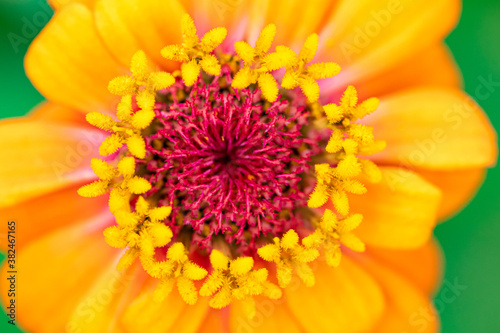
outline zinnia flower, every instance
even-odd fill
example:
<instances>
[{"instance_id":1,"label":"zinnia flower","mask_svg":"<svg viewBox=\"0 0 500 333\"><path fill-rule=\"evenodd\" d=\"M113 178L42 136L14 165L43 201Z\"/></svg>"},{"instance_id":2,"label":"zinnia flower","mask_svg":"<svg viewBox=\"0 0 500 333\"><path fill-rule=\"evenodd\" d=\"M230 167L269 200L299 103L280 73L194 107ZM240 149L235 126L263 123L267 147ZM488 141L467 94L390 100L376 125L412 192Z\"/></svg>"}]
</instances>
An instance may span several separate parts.
<instances>
[{"instance_id":1,"label":"zinnia flower","mask_svg":"<svg viewBox=\"0 0 500 333\"><path fill-rule=\"evenodd\" d=\"M30 47L26 60L27 74L48 101L24 118L1 122L0 151L2 155L0 201L2 220L15 219L18 224L17 246L19 279L18 314L21 325L33 332L436 332L440 327L430 299L440 279L440 254L431 234L436 223L454 213L468 201L497 157L496 136L481 108L460 90L460 77L442 41L458 19L459 1L288 1L90 0L59 3L55 16ZM7 266L3 267L1 283L6 290Z\"/></svg>"}]
</instances>

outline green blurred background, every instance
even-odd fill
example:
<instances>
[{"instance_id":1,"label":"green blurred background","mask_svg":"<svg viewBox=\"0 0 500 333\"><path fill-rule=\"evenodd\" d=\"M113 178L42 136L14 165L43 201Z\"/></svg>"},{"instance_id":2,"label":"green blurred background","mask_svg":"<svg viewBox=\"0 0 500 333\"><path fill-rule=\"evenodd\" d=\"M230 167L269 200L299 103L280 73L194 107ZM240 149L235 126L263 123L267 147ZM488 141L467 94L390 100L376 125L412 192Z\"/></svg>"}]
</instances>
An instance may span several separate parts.
<instances>
[{"instance_id":1,"label":"green blurred background","mask_svg":"<svg viewBox=\"0 0 500 333\"><path fill-rule=\"evenodd\" d=\"M496 168L490 171L485 183L472 203L453 219L437 228L435 234L440 241L446 256L446 270L445 281L462 285L468 287L451 300L447 296L444 289L436 295L436 304L442 318L442 333L489 333L500 332L500 222L500 197L498 190L500 183L500 169ZM42 15L47 5L41 0L0 0L0 72L2 78L0 84L0 118L23 115L44 98L33 87L24 74L23 65L23 57L31 40L48 20L48 15ZM456 30L446 40L463 72L466 92L475 97L477 87L490 78L495 82L500 83L500 0L465 0L463 16ZM495 128L500 129L500 90L497 86L488 98L478 101L487 112ZM7 325L7 318L3 312L0 316L0 332L22 332ZM8 37L11 32L27 38L18 40L15 49L11 44ZM34 23L35 31L28 31L23 35L22 29L27 18ZM422 0L424 6L427 0Z\"/></svg>"}]
</instances>

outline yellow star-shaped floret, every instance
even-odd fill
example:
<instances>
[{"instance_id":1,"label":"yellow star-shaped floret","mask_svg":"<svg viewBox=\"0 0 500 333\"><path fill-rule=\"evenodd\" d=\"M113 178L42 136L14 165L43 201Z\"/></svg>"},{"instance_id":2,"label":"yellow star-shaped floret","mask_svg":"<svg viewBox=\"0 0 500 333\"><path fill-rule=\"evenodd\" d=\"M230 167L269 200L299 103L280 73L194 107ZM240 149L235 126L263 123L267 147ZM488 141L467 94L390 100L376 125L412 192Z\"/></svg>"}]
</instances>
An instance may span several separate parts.
<instances>
[{"instance_id":1,"label":"yellow star-shaped floret","mask_svg":"<svg viewBox=\"0 0 500 333\"><path fill-rule=\"evenodd\" d=\"M274 244L268 244L258 249L259 256L266 261L272 262L276 263L278 284L283 288L287 287L291 282L293 270L295 270L300 278L307 286L311 286L315 284L315 278L312 270L307 263L314 261L319 255L318 250L313 248L307 248L300 244L298 235L292 228L280 238L274 237Z\"/></svg>"},{"instance_id":2,"label":"yellow star-shaped floret","mask_svg":"<svg viewBox=\"0 0 500 333\"><path fill-rule=\"evenodd\" d=\"M164 300L172 290L176 283L180 295L186 303L192 305L196 303L198 298L198 293L194 281L202 280L207 275L207 271L190 260L185 246L182 243L178 242L171 245L168 250L165 261L156 261L155 256L145 257L141 257L141 262L145 270L152 276L161 280L156 288L154 297L157 302Z\"/></svg>"},{"instance_id":3,"label":"yellow star-shaped floret","mask_svg":"<svg viewBox=\"0 0 500 333\"><path fill-rule=\"evenodd\" d=\"M317 164L315 168L317 179L317 183L315 188L309 199L308 204L309 208L318 208L324 205L330 197L337 212L345 216L349 214L349 205L347 193L358 194L358 195L366 193L366 187L360 181L346 177L342 177L340 173L333 167L327 164ZM355 166L355 171L350 170L348 172L361 173L361 167ZM358 163L356 158L346 163Z\"/></svg>"},{"instance_id":4,"label":"yellow star-shaped floret","mask_svg":"<svg viewBox=\"0 0 500 333\"><path fill-rule=\"evenodd\" d=\"M181 69L181 74L186 86L192 86L196 81L199 76L202 68L207 73L211 75L220 75L221 71L221 66L216 56L212 54L217 47L223 42L227 34L227 30L222 27L213 29L205 34L200 40L198 36L196 27L193 20L188 14L184 14L181 20L181 24L183 43L179 45L171 45L164 47L161 51L162 56L170 60L182 62Z\"/></svg>"},{"instance_id":5,"label":"yellow star-shaped floret","mask_svg":"<svg viewBox=\"0 0 500 333\"><path fill-rule=\"evenodd\" d=\"M145 179L135 175L135 157L125 157L119 161L116 167L100 159L95 158L91 160L91 167L99 179L89 184L83 186L78 190L78 194L84 197L97 197L111 191L110 200L110 209L112 213L116 212L127 203L132 193L137 195L145 193L151 189L151 184Z\"/></svg>"},{"instance_id":6,"label":"yellow star-shaped floret","mask_svg":"<svg viewBox=\"0 0 500 333\"><path fill-rule=\"evenodd\" d=\"M253 84L257 83L262 92L263 96L267 101L272 102L276 101L279 91L278 84L273 76L270 72L288 66L294 61L295 53L290 48L283 46L277 46L275 52L268 54L276 34L276 27L273 23L263 29L254 47L244 41L239 41L235 43L235 50L238 55L244 62L244 67L240 69L233 79L232 87L236 89L243 89Z\"/></svg>"},{"instance_id":7,"label":"yellow star-shaped floret","mask_svg":"<svg viewBox=\"0 0 500 333\"><path fill-rule=\"evenodd\" d=\"M171 207L156 207L151 209L147 201L140 195L136 204L135 212L131 212L126 210L121 210L115 213L116 220L118 225L106 228L104 232L104 236L107 243L111 246L117 248L127 248L127 250L118 263L118 269L121 270L126 268L133 263L136 257L140 256L144 258L149 258L154 256L155 248L161 247L167 245L172 238L173 234L170 228L162 222L171 214Z\"/></svg>"},{"instance_id":8,"label":"yellow star-shaped floret","mask_svg":"<svg viewBox=\"0 0 500 333\"><path fill-rule=\"evenodd\" d=\"M268 271L264 268L257 270L253 269L254 261L252 257L241 257L231 260L221 252L217 250L213 250L210 256L210 260L213 270L200 290L200 296L214 296L209 300L209 305L214 308L219 309L225 307L231 303L233 299L243 301L248 315L251 319L255 314L255 304L252 296L255 296L263 294L273 299L279 299L282 295L281 289L267 280L268 275Z\"/></svg>"},{"instance_id":9,"label":"yellow star-shaped floret","mask_svg":"<svg viewBox=\"0 0 500 333\"><path fill-rule=\"evenodd\" d=\"M317 63L307 66L313 59L317 51L319 39L317 34L312 34L307 39L298 56L295 55L295 58L291 65L287 66L286 71L281 84L284 89L293 89L299 86L311 104L319 100L320 88L316 80L328 78L337 75L340 71L340 66L337 64L332 62L324 63Z\"/></svg>"},{"instance_id":10,"label":"yellow star-shaped floret","mask_svg":"<svg viewBox=\"0 0 500 333\"><path fill-rule=\"evenodd\" d=\"M357 228L362 221L363 217L361 214L354 214L339 221L333 211L326 209L321 219L314 232L302 240L305 247L310 248L316 248L323 247L325 250L325 257L328 265L334 267L338 267L340 263L341 255L340 245L342 244L354 251L359 252L364 252L365 248L364 244L352 231Z\"/></svg>"},{"instance_id":11,"label":"yellow star-shaped floret","mask_svg":"<svg viewBox=\"0 0 500 333\"><path fill-rule=\"evenodd\" d=\"M131 75L120 76L111 80L108 86L108 90L113 94L123 96L117 110L117 115L118 119L131 124L133 128L140 129L146 128L151 122L155 116L154 112L155 96L157 91L168 88L175 83L175 79L170 73L159 71L153 73L153 67L148 60L144 52L140 50L133 55L131 62ZM140 109L134 113L132 111L132 99L135 95L135 101Z\"/></svg>"}]
</instances>

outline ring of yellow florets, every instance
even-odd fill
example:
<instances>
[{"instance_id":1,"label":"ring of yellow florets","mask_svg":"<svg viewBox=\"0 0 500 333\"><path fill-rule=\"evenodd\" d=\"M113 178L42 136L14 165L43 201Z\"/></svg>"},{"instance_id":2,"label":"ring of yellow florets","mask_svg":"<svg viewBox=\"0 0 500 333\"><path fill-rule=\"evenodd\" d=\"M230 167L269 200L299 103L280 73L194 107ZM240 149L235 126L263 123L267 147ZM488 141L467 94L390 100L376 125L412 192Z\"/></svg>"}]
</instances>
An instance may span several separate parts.
<instances>
[{"instance_id":1,"label":"ring of yellow florets","mask_svg":"<svg viewBox=\"0 0 500 333\"><path fill-rule=\"evenodd\" d=\"M157 203L145 199L143 195L151 189L151 183L136 173L136 160L146 157L146 146L143 134L155 117L154 111L156 92L167 88L175 83L175 77L169 73L152 71L143 51L139 51L132 57L131 76L118 77L109 83L110 92L122 97L117 109L116 118L98 113L89 113L86 118L91 124L112 133L101 145L100 152L103 156L114 155L118 163L109 163L99 159L92 160L92 168L100 180L80 188L79 195L93 197L110 192L109 207L118 224L104 230L105 241L113 247L127 249L117 267L124 270L138 258L147 273L160 280L154 297L160 301L176 286L181 297L189 304L195 304L199 295L212 298L209 303L213 308L223 308L236 299L245 302L249 317L255 314L253 296L264 295L273 298L281 297L281 289L288 286L294 273L308 286L314 285L314 273L308 265L324 252L327 263L333 267L339 266L342 245L356 251L364 251L364 244L352 232L362 221L361 214L350 214L347 193L362 194L367 191L360 179L372 182L380 181L381 175L376 165L370 161L356 156L373 154L384 148L384 143L374 140L372 129L355 122L374 111L378 106L378 99L372 98L358 105L355 87L347 87L339 105L333 104L322 106L318 103L319 86L315 80L335 76L341 68L333 63L308 64L313 58L318 47L318 37L315 33L309 37L298 55L288 47L278 45L275 52L268 53L277 30L274 25L268 25L262 32L254 47L243 41L236 42L235 50L243 65L234 77L232 88L243 89L255 84L261 90L263 98L272 103L278 98L279 86L272 72L284 67L285 73L281 82L281 89L300 88L313 108L326 114L327 126L333 131L325 151L331 155L330 164L316 164L317 183L307 205L312 209L322 207L330 198L336 211L326 209L322 217L310 223L312 228L309 234L300 236L294 229L284 232L282 237L275 237L273 243L261 246L257 251L260 258L276 265L276 277L279 287L269 281L267 268L254 269L254 257L229 258L229 254L213 249L210 256L211 272L193 262L185 245L180 242L171 243L173 232L163 222L171 213L171 207L157 207ZM225 28L215 28L199 39L193 20L186 14L182 19L183 44L164 47L162 54L165 58L181 62L181 76L186 86L194 85L202 71L209 75L220 75L221 63L214 51L225 39L227 32ZM163 259L158 259L158 248L168 247ZM194 282L205 279L199 293Z\"/></svg>"}]
</instances>

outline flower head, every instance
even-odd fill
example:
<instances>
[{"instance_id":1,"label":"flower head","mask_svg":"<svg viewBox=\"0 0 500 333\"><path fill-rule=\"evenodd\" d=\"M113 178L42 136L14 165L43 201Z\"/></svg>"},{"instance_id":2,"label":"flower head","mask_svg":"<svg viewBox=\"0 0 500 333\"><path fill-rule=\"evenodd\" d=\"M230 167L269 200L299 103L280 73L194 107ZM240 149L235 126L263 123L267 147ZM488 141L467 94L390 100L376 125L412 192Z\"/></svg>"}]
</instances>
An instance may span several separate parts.
<instances>
[{"instance_id":1,"label":"flower head","mask_svg":"<svg viewBox=\"0 0 500 333\"><path fill-rule=\"evenodd\" d=\"M436 45L444 30L431 39L417 19L399 34L390 28L377 35L360 55L342 52L350 31L372 12L382 10L380 3L333 2L296 3L268 1L277 15L260 16L263 2L250 2L244 7L252 10L217 16L210 1L139 1L101 0L89 6L73 3L63 6L29 51L26 70L42 93L56 103L38 112L45 122L2 125L6 154L38 169L15 181L31 183L9 188L0 204L11 205L21 200L33 202L42 221L28 229L27 242L36 232L48 238L22 250L26 258L41 258L30 262L34 268L49 260L76 273L60 283L66 294L60 316L71 322L51 325L47 331L73 325L85 331L203 331L241 331L260 319L267 304L273 309L256 330L359 332L410 330L405 323L413 311L429 306L429 295L438 279L438 250L430 238L437 219L459 206L477 183L460 189L461 199L451 195L439 175L454 177L450 170L484 169L496 160L496 143L478 107L469 101L465 104L471 115L461 131L443 121L442 113L450 105L464 100L462 92L441 88L419 88L386 96L392 88L413 80L411 75L388 72L389 68L400 66L425 45ZM125 284L89 323L80 315L81 304L91 303L114 275ZM448 129L448 140L416 164L411 162L420 141L436 128ZM67 167L67 146L80 148L82 138L101 145ZM426 6L425 17L441 21L445 0ZM21 142L32 142L25 154L33 159L20 158L10 147ZM50 278L42 276L43 287L32 288L35 295L52 288ZM423 15L421 4L408 1L408 12ZM57 215L50 200L67 201L58 207L70 217ZM471 157L464 159L460 147L468 137ZM394 17L394 26L405 27L408 14ZM53 231L53 225L59 220L72 221L60 231ZM406 67L427 73L422 67L404 63ZM78 112L65 107L84 111L87 126ZM49 192L52 199L33 199ZM292 16L300 12L300 19L293 23ZM59 36L78 31L66 39ZM53 60L47 53L65 60ZM331 45L341 45L341 52Z\"/></svg>"}]
</instances>

